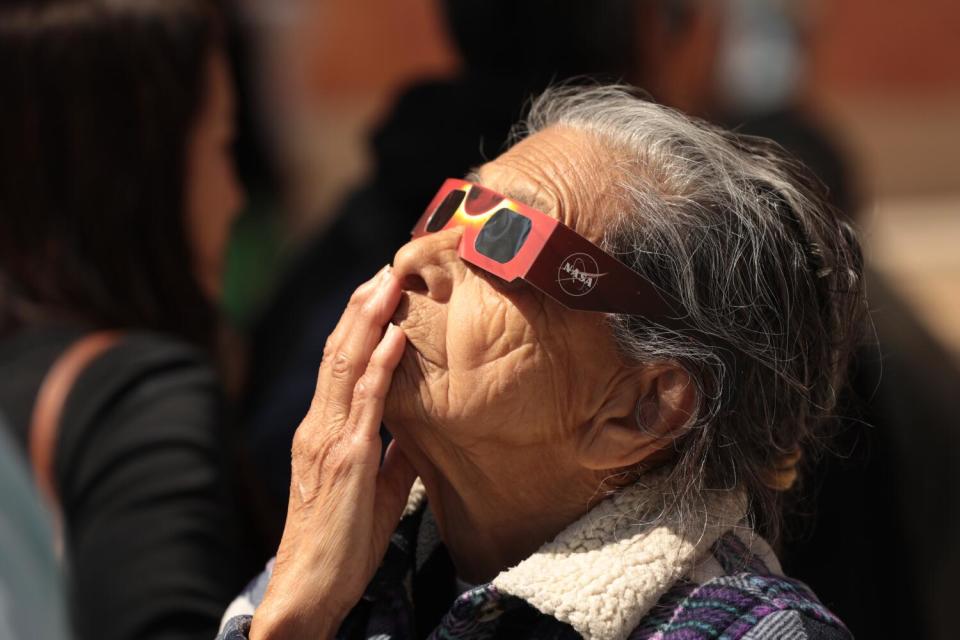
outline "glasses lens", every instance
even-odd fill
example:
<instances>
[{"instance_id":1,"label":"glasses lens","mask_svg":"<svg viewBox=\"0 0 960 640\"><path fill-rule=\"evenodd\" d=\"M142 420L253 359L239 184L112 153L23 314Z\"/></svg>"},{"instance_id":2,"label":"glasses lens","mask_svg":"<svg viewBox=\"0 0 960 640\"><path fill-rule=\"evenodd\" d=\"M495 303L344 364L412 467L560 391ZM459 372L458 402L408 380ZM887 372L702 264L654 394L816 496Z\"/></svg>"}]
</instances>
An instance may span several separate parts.
<instances>
[{"instance_id":1,"label":"glasses lens","mask_svg":"<svg viewBox=\"0 0 960 640\"><path fill-rule=\"evenodd\" d=\"M465 206L465 212L471 215L477 215L486 213L492 210L497 205L504 200L503 196L482 186L474 184L470 189Z\"/></svg>"},{"instance_id":2,"label":"glasses lens","mask_svg":"<svg viewBox=\"0 0 960 640\"><path fill-rule=\"evenodd\" d=\"M437 208L428 221L426 227L426 231L431 233L436 232L442 229L454 214L464 199L465 192L461 190L453 190L448 194Z\"/></svg>"},{"instance_id":3,"label":"glasses lens","mask_svg":"<svg viewBox=\"0 0 960 640\"><path fill-rule=\"evenodd\" d=\"M475 242L475 248L482 255L502 264L510 261L517 255L524 243L530 231L532 224L528 218L508 209L502 208L497 211L483 226Z\"/></svg>"}]
</instances>

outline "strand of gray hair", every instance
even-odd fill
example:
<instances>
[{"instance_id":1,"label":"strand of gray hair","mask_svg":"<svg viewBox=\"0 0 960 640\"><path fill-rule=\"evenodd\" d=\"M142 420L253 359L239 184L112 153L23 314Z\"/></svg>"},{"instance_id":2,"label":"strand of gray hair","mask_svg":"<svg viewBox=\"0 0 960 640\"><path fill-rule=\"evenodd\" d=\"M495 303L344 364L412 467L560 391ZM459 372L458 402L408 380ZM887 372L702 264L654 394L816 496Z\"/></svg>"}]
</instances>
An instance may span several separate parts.
<instances>
[{"instance_id":1,"label":"strand of gray hair","mask_svg":"<svg viewBox=\"0 0 960 640\"><path fill-rule=\"evenodd\" d=\"M673 360L687 369L696 385L698 404L685 436L678 441L672 481L679 508L693 510L705 491L739 488L747 491L756 525L771 538L779 535L779 495L764 485L764 474L786 453L815 441L822 426L830 421L846 376L847 362L860 339L865 313L861 252L854 233L842 217L828 207L818 183L769 141L740 137L633 95L627 86L553 87L535 99L518 135L529 135L554 125L587 132L611 151L610 169L616 177L603 246L679 302L698 338L632 316L610 316L611 329L625 361L638 364Z\"/></svg>"}]
</instances>

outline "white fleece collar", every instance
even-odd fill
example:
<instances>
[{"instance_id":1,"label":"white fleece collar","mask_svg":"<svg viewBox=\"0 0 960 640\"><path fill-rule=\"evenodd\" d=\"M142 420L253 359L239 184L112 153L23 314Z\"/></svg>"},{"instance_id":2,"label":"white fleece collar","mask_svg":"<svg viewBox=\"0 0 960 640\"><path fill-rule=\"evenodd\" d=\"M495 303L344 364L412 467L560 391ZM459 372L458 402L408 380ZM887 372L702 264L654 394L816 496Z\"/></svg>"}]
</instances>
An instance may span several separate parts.
<instances>
[{"instance_id":1,"label":"white fleece collar","mask_svg":"<svg viewBox=\"0 0 960 640\"><path fill-rule=\"evenodd\" d=\"M528 558L497 576L492 582L501 592L521 598L540 611L569 624L587 640L624 640L664 593L680 578L691 573L716 540L742 520L745 514L745 501L741 493L717 493L702 501L697 510L682 516L670 508L663 480L655 477L622 490L599 504ZM423 503L424 491L418 480L408 504L408 511Z\"/></svg>"}]
</instances>

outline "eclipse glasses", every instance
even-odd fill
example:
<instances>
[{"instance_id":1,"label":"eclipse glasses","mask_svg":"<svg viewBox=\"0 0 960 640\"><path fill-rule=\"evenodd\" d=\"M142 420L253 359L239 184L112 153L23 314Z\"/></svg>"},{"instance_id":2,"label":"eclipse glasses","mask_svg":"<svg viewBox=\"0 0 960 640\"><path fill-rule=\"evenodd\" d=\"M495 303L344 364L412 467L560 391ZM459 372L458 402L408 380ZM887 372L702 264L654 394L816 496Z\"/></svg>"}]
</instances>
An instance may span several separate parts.
<instances>
[{"instance_id":1,"label":"eclipse glasses","mask_svg":"<svg viewBox=\"0 0 960 640\"><path fill-rule=\"evenodd\" d=\"M414 238L456 227L464 228L458 251L461 259L507 282L520 278L570 309L641 316L668 327L679 327L682 316L664 297L654 284L599 247L549 215L474 183L447 178L411 232Z\"/></svg>"}]
</instances>

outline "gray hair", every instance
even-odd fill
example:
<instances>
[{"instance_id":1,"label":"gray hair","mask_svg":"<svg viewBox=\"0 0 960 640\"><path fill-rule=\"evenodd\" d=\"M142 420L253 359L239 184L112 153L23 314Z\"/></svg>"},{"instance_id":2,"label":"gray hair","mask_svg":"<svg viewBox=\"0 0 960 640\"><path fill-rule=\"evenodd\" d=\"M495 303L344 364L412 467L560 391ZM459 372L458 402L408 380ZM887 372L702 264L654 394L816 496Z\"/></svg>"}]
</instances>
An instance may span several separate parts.
<instances>
[{"instance_id":1,"label":"gray hair","mask_svg":"<svg viewBox=\"0 0 960 640\"><path fill-rule=\"evenodd\" d=\"M866 310L862 277L862 256L856 236L844 218L827 207L818 183L770 141L737 136L634 96L625 86L551 88L534 100L521 133L531 134L553 125L568 126L594 135L610 152L616 187L603 246L680 303L695 337L684 335L635 316L614 315L609 318L615 339L627 363L642 364L658 361L676 361L691 374L698 392L698 406L687 433L679 440L670 478L679 498L736 487L747 491L755 526L772 538L779 533L780 492L768 480L790 455L811 443L833 414L851 356L862 335Z\"/></svg>"}]
</instances>

